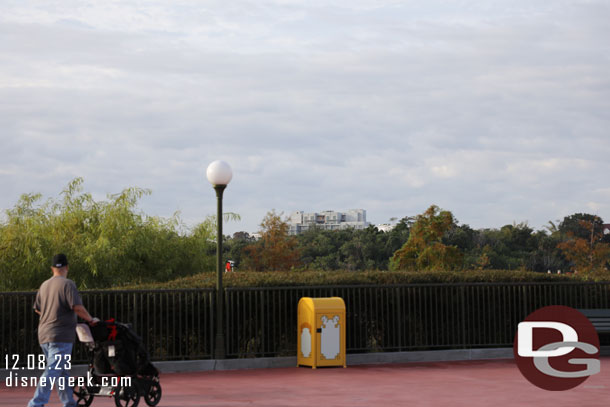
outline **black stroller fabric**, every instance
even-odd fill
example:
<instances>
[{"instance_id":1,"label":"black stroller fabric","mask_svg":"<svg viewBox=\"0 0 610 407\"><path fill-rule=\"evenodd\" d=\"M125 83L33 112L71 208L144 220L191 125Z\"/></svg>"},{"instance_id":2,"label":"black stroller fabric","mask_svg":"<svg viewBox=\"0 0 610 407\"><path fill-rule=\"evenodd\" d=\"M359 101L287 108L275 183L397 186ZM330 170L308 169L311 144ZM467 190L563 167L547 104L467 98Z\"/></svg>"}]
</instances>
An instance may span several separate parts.
<instances>
[{"instance_id":1,"label":"black stroller fabric","mask_svg":"<svg viewBox=\"0 0 610 407\"><path fill-rule=\"evenodd\" d=\"M90 328L96 344L93 353L93 360L94 370L99 374L135 375L152 376L158 375L158 371L150 362L148 353L143 344L141 339L128 325L114 322L114 320L110 320Z\"/></svg>"}]
</instances>

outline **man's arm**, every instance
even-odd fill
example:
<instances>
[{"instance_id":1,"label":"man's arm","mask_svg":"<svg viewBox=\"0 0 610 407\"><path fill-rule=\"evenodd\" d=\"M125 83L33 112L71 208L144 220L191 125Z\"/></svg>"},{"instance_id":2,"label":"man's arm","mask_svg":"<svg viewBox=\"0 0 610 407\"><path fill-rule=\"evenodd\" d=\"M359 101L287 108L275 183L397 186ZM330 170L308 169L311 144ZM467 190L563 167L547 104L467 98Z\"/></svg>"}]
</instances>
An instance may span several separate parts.
<instances>
[{"instance_id":1,"label":"man's arm","mask_svg":"<svg viewBox=\"0 0 610 407\"><path fill-rule=\"evenodd\" d=\"M40 301L40 290L39 290L36 295L35 300L33 305L33 309L40 317L42 314L40 310L41 306Z\"/></svg>"},{"instance_id":2,"label":"man's arm","mask_svg":"<svg viewBox=\"0 0 610 407\"><path fill-rule=\"evenodd\" d=\"M69 283L66 287L66 297L69 304L73 304L72 309L78 316L84 320L89 324L93 326L99 322L99 319L90 317L91 316L86 309L82 304L82 300L74 283L72 280L68 280Z\"/></svg>"},{"instance_id":3,"label":"man's arm","mask_svg":"<svg viewBox=\"0 0 610 407\"><path fill-rule=\"evenodd\" d=\"M80 305L74 305L73 308L74 312L80 317L88 323L92 323L93 319L84 306Z\"/></svg>"}]
</instances>

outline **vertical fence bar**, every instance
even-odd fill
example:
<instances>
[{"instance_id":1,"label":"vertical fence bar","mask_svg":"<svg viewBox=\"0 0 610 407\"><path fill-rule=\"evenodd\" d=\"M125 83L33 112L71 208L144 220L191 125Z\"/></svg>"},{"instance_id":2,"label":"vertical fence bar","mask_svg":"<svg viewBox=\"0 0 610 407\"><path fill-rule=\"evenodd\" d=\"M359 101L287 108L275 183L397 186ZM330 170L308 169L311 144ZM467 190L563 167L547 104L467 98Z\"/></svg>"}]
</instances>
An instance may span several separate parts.
<instances>
[{"instance_id":1,"label":"vertical fence bar","mask_svg":"<svg viewBox=\"0 0 610 407\"><path fill-rule=\"evenodd\" d=\"M460 305L460 309L461 325L460 323L461 331L461 343L463 348L466 348L468 346L467 331L467 318L466 309L467 311L466 302L466 286L462 284L459 288ZM454 343L457 341L453 341Z\"/></svg>"}]
</instances>

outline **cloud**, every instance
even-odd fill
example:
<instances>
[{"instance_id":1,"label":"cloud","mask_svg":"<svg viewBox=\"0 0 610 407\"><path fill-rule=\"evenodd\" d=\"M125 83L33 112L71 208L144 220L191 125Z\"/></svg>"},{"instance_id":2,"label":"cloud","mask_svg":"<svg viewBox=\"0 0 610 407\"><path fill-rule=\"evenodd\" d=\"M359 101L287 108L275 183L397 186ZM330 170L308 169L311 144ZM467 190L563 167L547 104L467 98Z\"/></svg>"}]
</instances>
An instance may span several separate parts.
<instances>
[{"instance_id":1,"label":"cloud","mask_svg":"<svg viewBox=\"0 0 610 407\"><path fill-rule=\"evenodd\" d=\"M213 193L204 176L206 164L220 157L231 163L236 175L226 194L227 208L242 215L243 221L226 229L254 231L268 209L281 211L365 208L374 222L420 213L433 203L453 211L459 220L477 227L493 227L527 219L534 227L575 212L595 210L604 218L610 218L605 191L610 149L610 91L608 47L610 7L604 2L481 1L477 2L407 2L362 0L347 2L260 1L210 2L157 0L148 3L75 1L34 5L16 1L6 3L0 24L0 128L2 208L12 207L20 193L34 191L56 195L71 178L82 175L97 197L135 185L154 190L143 202L145 210L168 217L178 208L191 224L215 212Z\"/></svg>"}]
</instances>

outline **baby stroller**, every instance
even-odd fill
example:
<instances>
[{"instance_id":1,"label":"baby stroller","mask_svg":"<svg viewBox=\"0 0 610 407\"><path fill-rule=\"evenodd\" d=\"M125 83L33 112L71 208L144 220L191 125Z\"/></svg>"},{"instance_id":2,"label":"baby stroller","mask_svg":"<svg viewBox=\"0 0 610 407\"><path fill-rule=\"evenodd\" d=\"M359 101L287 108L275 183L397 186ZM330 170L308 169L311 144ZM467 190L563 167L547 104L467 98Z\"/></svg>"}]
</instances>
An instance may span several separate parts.
<instances>
[{"instance_id":1,"label":"baby stroller","mask_svg":"<svg viewBox=\"0 0 610 407\"><path fill-rule=\"evenodd\" d=\"M89 366L86 386L75 386L74 393L77 397L77 407L90 407L94 397L113 397L117 407L137 407L142 395L148 406L155 406L159 403L162 394L158 371L150 362L148 353L142 342L141 338L132 330L130 324L124 324L111 319L104 322L100 321L97 325L90 327L86 324L77 324L77 333L79 340L87 345L89 353Z\"/></svg>"}]
</instances>

